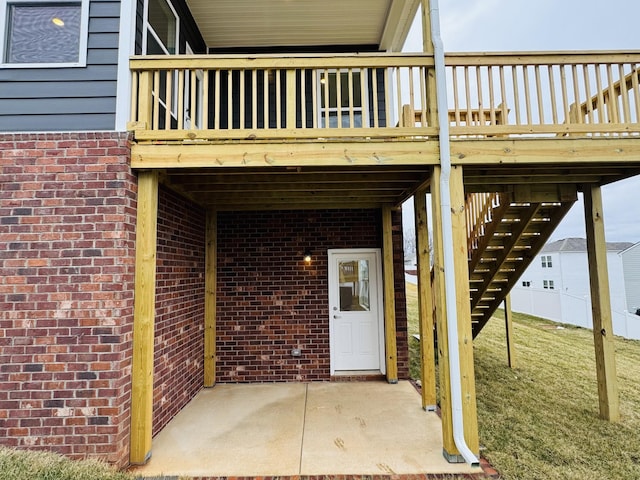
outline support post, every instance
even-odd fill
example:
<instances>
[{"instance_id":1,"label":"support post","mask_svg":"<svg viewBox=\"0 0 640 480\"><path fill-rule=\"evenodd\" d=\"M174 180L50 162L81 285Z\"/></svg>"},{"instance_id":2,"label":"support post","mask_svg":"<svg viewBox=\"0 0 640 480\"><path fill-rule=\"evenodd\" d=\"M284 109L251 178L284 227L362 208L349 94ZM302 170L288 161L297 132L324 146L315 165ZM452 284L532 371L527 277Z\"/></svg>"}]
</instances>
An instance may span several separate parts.
<instances>
[{"instance_id":1,"label":"support post","mask_svg":"<svg viewBox=\"0 0 640 480\"><path fill-rule=\"evenodd\" d=\"M450 182L452 217L455 280L456 286L456 306L458 314L457 323L459 344L462 398L462 411L464 427L464 434L467 445L472 452L479 453L479 442L473 354L467 247L464 188L461 166L453 166L451 173ZM453 462L465 462L454 443L451 401L451 379L449 375L449 353L447 315L445 300L444 272L443 229L441 213L442 194L440 190L441 167L435 165L431 186L434 233L434 284L436 304L436 316L438 343L440 382L440 400L443 434L443 446L445 458Z\"/></svg>"},{"instance_id":2,"label":"support post","mask_svg":"<svg viewBox=\"0 0 640 480\"><path fill-rule=\"evenodd\" d=\"M462 406L464 426L464 434L467 445L471 451L477 455L479 451L479 441L473 351L473 341L471 317L467 237L464 185L463 180L463 168L459 166L452 166L450 179L452 222L457 316L462 392Z\"/></svg>"},{"instance_id":3,"label":"support post","mask_svg":"<svg viewBox=\"0 0 640 480\"><path fill-rule=\"evenodd\" d=\"M386 370L387 381L390 383L398 383L398 378L396 330L395 300L394 277L393 244L392 233L392 216L390 207L382 207L383 246L384 308L385 332Z\"/></svg>"},{"instance_id":4,"label":"support post","mask_svg":"<svg viewBox=\"0 0 640 480\"><path fill-rule=\"evenodd\" d=\"M439 379L440 409L442 422L443 450L447 458L459 456L459 452L455 444L453 433L453 426L451 402L451 387L449 369L449 355L447 315L445 297L444 267L443 232L441 209L442 198L440 186L441 166L435 165L431 181L431 195L433 230L434 266L433 285L435 309L435 318L438 342L438 357Z\"/></svg>"},{"instance_id":5,"label":"support post","mask_svg":"<svg viewBox=\"0 0 640 480\"><path fill-rule=\"evenodd\" d=\"M212 210L207 211L206 228L205 276L204 350L204 387L214 387L216 380L216 299L217 277L217 212Z\"/></svg>"},{"instance_id":6,"label":"support post","mask_svg":"<svg viewBox=\"0 0 640 480\"><path fill-rule=\"evenodd\" d=\"M427 124L430 126L438 126L436 87L435 68L430 68L426 70L426 85L427 107ZM434 46L432 41L431 24L429 15L430 9L430 0L422 0L421 5L423 45L423 51L428 54L434 56Z\"/></svg>"},{"instance_id":7,"label":"support post","mask_svg":"<svg viewBox=\"0 0 640 480\"><path fill-rule=\"evenodd\" d=\"M587 185L584 190L584 203L591 299L598 388L600 417L613 422L619 421L620 416L617 380L615 360L615 352L607 264L601 189L598 185Z\"/></svg>"},{"instance_id":8,"label":"support post","mask_svg":"<svg viewBox=\"0 0 640 480\"><path fill-rule=\"evenodd\" d=\"M144 464L151 455L153 403L154 324L155 314L156 260L158 196L158 175L156 171L140 171L138 177L138 191L136 237L134 317L133 339L131 417L130 446L130 463L135 464Z\"/></svg>"},{"instance_id":9,"label":"support post","mask_svg":"<svg viewBox=\"0 0 640 480\"><path fill-rule=\"evenodd\" d=\"M508 366L511 368L515 368L515 352L513 340L512 336L513 328L512 316L511 301L510 294L507 295L504 300L505 324L506 336L507 356Z\"/></svg>"},{"instance_id":10,"label":"support post","mask_svg":"<svg viewBox=\"0 0 640 480\"><path fill-rule=\"evenodd\" d=\"M434 345L433 298L431 286L429 239L426 199L426 191L419 191L414 194L414 209L415 217L418 290L418 300L420 343L422 407L427 410L435 410L436 404L435 350Z\"/></svg>"}]
</instances>

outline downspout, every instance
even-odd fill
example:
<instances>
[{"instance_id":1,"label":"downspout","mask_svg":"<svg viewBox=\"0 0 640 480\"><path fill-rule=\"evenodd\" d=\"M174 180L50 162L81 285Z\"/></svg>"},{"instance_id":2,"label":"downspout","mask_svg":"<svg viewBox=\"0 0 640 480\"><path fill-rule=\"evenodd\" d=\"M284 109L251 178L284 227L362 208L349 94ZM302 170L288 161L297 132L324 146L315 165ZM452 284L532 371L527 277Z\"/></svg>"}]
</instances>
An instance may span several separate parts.
<instances>
[{"instance_id":1,"label":"downspout","mask_svg":"<svg viewBox=\"0 0 640 480\"><path fill-rule=\"evenodd\" d=\"M440 31L438 0L430 0L430 17L436 78L436 90L439 126L439 139L441 174L440 181L441 197L441 213L443 229L443 234L445 297L447 315L449 354L449 367L451 390L452 418L454 442L458 450L467 463L474 467L479 466L479 461L475 454L469 448L464 437L460 360L458 336L455 278L452 223L451 210L450 179L451 167L448 110L444 49Z\"/></svg>"}]
</instances>

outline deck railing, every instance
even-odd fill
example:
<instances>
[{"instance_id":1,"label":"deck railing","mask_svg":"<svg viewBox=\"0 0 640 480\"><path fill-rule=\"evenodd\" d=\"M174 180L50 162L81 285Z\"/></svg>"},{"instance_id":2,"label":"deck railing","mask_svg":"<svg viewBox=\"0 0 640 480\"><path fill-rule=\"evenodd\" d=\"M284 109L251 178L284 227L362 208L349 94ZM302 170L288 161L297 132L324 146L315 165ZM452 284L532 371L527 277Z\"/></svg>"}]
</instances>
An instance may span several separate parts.
<instances>
[{"instance_id":1,"label":"deck railing","mask_svg":"<svg viewBox=\"0 0 640 480\"><path fill-rule=\"evenodd\" d=\"M640 131L640 96L639 79L640 53L601 52L597 53L566 52L562 53L533 53L449 54L446 58L450 107L451 135L455 136L576 135L638 135Z\"/></svg>"},{"instance_id":2,"label":"deck railing","mask_svg":"<svg viewBox=\"0 0 640 480\"><path fill-rule=\"evenodd\" d=\"M168 139L201 138L209 139L358 137L421 136L437 133L435 128L400 127L403 103L411 102L426 121L427 103L426 71L433 66L433 57L417 54L352 54L348 55L260 56L251 57L207 56L138 57L131 60L131 69L133 73L132 124L138 138Z\"/></svg>"},{"instance_id":3,"label":"deck railing","mask_svg":"<svg viewBox=\"0 0 640 480\"><path fill-rule=\"evenodd\" d=\"M485 192L467 194L465 212L466 218L468 249L468 256L470 260L478 249L481 248L482 241L486 236L486 227L493 222L493 211L507 201L503 194L499 193Z\"/></svg>"},{"instance_id":4,"label":"deck railing","mask_svg":"<svg viewBox=\"0 0 640 480\"><path fill-rule=\"evenodd\" d=\"M134 57L130 63L133 76L131 126L139 140L172 140L199 139L222 140L264 139L387 138L422 139L438 135L438 128L429 122L428 71L433 68L433 59L426 54L372 54L261 56L168 56ZM640 135L640 52L533 53L447 54L446 63L450 132L452 138L485 138L527 136L619 136Z\"/></svg>"}]
</instances>

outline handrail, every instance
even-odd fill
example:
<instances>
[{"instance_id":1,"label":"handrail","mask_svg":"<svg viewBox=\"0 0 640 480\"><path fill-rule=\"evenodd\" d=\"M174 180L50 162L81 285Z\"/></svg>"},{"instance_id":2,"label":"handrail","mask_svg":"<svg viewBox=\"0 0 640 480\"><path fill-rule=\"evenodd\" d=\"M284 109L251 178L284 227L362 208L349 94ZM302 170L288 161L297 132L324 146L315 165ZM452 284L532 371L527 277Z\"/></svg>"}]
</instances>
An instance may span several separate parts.
<instances>
[{"instance_id":1,"label":"handrail","mask_svg":"<svg viewBox=\"0 0 640 480\"><path fill-rule=\"evenodd\" d=\"M466 216L468 251L469 260L471 259L479 247L482 239L485 236L486 230L485 226L493 221L493 210L501 205L502 198L500 193L486 192L472 193L467 195L465 210Z\"/></svg>"},{"instance_id":2,"label":"handrail","mask_svg":"<svg viewBox=\"0 0 640 480\"><path fill-rule=\"evenodd\" d=\"M137 140L293 140L344 139L348 138L421 140L438 137L439 128L428 124L426 77L434 64L433 56L425 54L385 53L347 54L233 55L196 55L132 57L130 61L133 88L130 129L134 131ZM449 130L452 138L539 137L640 136L640 51L585 52L532 52L450 53L445 56L449 95Z\"/></svg>"},{"instance_id":3,"label":"handrail","mask_svg":"<svg viewBox=\"0 0 640 480\"><path fill-rule=\"evenodd\" d=\"M406 137L421 137L438 134L435 127L414 127L396 128L405 98L424 112L428 109L425 83L428 69L433 67L433 57L425 54L366 53L362 54L294 55L261 55L240 57L225 55L203 55L133 57L130 61L133 78L133 92L130 128L135 131L137 140L154 139L164 140L197 139L305 139L359 137L371 138Z\"/></svg>"},{"instance_id":4,"label":"handrail","mask_svg":"<svg viewBox=\"0 0 640 480\"><path fill-rule=\"evenodd\" d=\"M637 73L640 63L640 52L614 52L539 52L457 53L446 55L447 70L452 92L450 109L455 117L450 128L452 137L463 138L497 136L547 136L578 135L583 136L640 135L640 90ZM477 112L476 121L470 122L471 112ZM499 114L503 114L503 122L496 121ZM509 111L505 116L505 106ZM577 106L581 106L580 114Z\"/></svg>"}]
</instances>

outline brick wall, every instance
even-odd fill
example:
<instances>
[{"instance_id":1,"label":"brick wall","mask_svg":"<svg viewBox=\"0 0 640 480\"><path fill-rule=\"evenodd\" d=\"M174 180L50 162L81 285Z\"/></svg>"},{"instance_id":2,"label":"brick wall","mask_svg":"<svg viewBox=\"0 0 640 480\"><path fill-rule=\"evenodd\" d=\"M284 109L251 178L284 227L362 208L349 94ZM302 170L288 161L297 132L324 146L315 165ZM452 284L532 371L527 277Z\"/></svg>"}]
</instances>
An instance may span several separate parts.
<instances>
[{"instance_id":1,"label":"brick wall","mask_svg":"<svg viewBox=\"0 0 640 480\"><path fill-rule=\"evenodd\" d=\"M327 248L381 248L381 213L377 210L336 210L331 211L242 212L218 213L218 226L217 378L221 382L313 381L330 379L329 349ZM394 243L399 250L394 255L397 265L396 287L398 343L400 376L406 379L408 363L402 246L401 212L394 213ZM312 251L313 259L309 265L303 261L303 253L308 250ZM295 358L290 355L291 348L302 348L303 356Z\"/></svg>"},{"instance_id":2,"label":"brick wall","mask_svg":"<svg viewBox=\"0 0 640 480\"><path fill-rule=\"evenodd\" d=\"M399 210L392 213L394 276L396 322L397 354L398 372L399 379L409 379L409 374L408 327L406 305L404 259L404 247L402 217L402 211Z\"/></svg>"},{"instance_id":3,"label":"brick wall","mask_svg":"<svg viewBox=\"0 0 640 480\"><path fill-rule=\"evenodd\" d=\"M161 187L159 191L156 294L155 356L154 363L154 410L153 433L159 432L195 395L202 388L204 347L203 342L204 321L205 211L172 191Z\"/></svg>"},{"instance_id":4,"label":"brick wall","mask_svg":"<svg viewBox=\"0 0 640 480\"><path fill-rule=\"evenodd\" d=\"M129 168L128 135L115 133L75 133L71 134L24 134L0 135L1 170L0 175L0 445L52 450L72 457L99 456L119 465L125 464L128 457L131 342L133 307L136 180Z\"/></svg>"}]
</instances>

